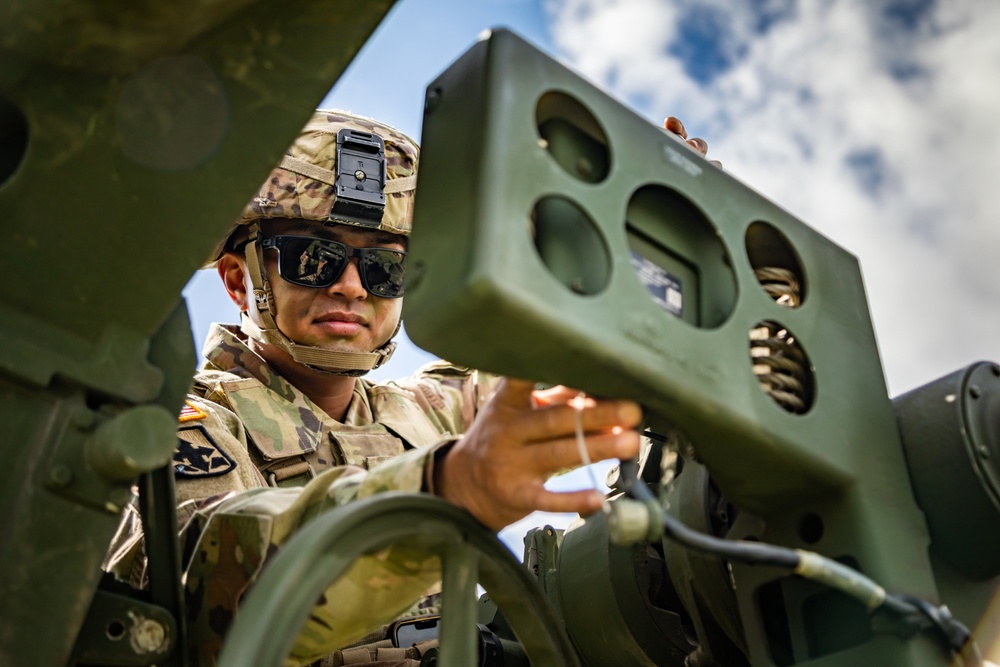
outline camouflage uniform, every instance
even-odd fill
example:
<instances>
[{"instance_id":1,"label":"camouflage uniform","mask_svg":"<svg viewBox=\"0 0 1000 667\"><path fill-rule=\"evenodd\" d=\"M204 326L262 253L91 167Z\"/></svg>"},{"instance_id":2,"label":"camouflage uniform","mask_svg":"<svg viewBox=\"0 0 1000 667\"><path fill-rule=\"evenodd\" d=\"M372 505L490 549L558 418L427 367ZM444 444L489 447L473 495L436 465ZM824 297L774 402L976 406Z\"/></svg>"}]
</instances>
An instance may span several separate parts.
<instances>
[{"instance_id":1,"label":"camouflage uniform","mask_svg":"<svg viewBox=\"0 0 1000 667\"><path fill-rule=\"evenodd\" d=\"M245 335L287 350L295 359L301 348L277 330L269 283L251 267L255 298L249 302L254 318L244 315L242 328L214 327L206 344L205 360L180 416L174 466L186 564L185 580L192 665L212 665L242 597L270 555L314 517L331 507L387 490L432 492L434 453L467 427L493 381L479 383L476 374L442 364L426 369L411 380L380 385L358 378L343 423L331 418L248 347ZM337 133L342 127L377 134L385 140L386 209L377 229L406 236L410 230L418 148L408 137L379 123L339 112L316 112L211 258L246 242L248 267L256 255L255 225L265 218L291 218L321 222L343 222L332 214ZM437 560L403 547L360 559L338 583L323 593L287 662L295 666L317 660L405 613L440 578ZM141 534L133 511L109 554L108 567L139 586L142 582ZM390 342L368 356L386 360L394 344Z\"/></svg>"},{"instance_id":2,"label":"camouflage uniform","mask_svg":"<svg viewBox=\"0 0 1000 667\"><path fill-rule=\"evenodd\" d=\"M430 365L408 381L377 384L359 378L343 424L329 417L273 370L240 339L237 328L214 325L206 344L204 366L197 374L177 431L181 442L174 461L181 518L188 523L184 538L197 542L185 576L194 664L211 664L241 598L271 551L292 537L305 522L330 507L387 490L432 491L434 452L467 427L492 382L476 383L476 374L443 364ZM401 616L440 578L437 560L398 548L391 553L362 558L339 583L325 592L293 651L291 664L309 663Z\"/></svg>"}]
</instances>

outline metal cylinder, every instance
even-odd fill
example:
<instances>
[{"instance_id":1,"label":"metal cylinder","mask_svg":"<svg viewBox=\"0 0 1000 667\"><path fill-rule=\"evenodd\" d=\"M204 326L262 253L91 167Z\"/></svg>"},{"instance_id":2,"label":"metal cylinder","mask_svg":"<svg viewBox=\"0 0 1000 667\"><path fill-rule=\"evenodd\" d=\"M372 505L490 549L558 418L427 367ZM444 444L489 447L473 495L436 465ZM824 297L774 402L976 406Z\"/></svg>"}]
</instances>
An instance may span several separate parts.
<instances>
[{"instance_id":1,"label":"metal cylinder","mask_svg":"<svg viewBox=\"0 0 1000 667\"><path fill-rule=\"evenodd\" d=\"M916 499L925 515L932 540L931 550L965 577L981 580L1000 574L1000 366L993 363L979 362L898 397L893 401Z\"/></svg>"},{"instance_id":2,"label":"metal cylinder","mask_svg":"<svg viewBox=\"0 0 1000 667\"><path fill-rule=\"evenodd\" d=\"M176 443L176 419L163 407L156 405L143 405L128 410L100 425L87 441L86 449L88 462L93 469L110 481L128 481L143 473L165 465L170 459Z\"/></svg>"}]
</instances>

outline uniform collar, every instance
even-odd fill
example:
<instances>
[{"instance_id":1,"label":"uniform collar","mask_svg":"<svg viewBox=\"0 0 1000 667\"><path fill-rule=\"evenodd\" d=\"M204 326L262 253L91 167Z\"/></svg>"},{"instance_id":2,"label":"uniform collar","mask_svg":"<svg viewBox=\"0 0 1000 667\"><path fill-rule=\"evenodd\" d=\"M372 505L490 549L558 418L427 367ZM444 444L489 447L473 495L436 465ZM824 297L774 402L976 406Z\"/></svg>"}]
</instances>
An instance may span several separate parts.
<instances>
[{"instance_id":1,"label":"uniform collar","mask_svg":"<svg viewBox=\"0 0 1000 667\"><path fill-rule=\"evenodd\" d=\"M248 346L246 337L237 325L213 323L210 328L203 351L204 360L202 370L223 371L243 378L256 380L291 403L307 408L325 420L337 422L323 412L302 392L276 372L265 360ZM345 413L344 424L353 425L365 425L373 422L373 413L368 393L373 383L362 378L356 378L352 398Z\"/></svg>"}]
</instances>

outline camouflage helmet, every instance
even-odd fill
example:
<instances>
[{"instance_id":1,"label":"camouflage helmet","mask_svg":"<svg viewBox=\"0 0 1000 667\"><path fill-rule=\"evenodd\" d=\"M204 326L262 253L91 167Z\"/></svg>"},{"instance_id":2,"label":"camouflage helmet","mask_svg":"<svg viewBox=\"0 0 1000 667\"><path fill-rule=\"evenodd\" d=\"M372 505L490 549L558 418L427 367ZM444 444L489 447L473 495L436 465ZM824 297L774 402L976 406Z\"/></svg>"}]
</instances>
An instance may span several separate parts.
<instances>
[{"instance_id":1,"label":"camouflage helmet","mask_svg":"<svg viewBox=\"0 0 1000 667\"><path fill-rule=\"evenodd\" d=\"M317 110L289 148L279 164L248 203L226 236L216 247L209 261L209 266L217 261L224 251L233 247L251 223L270 218L290 218L316 221L321 223L359 225L357 221L339 215L334 210L336 202L336 160L338 135L343 128L376 135L383 140L385 157L385 207L380 223L360 225L408 237L412 227L414 192L419 151L417 143L394 128L374 120L337 110Z\"/></svg>"},{"instance_id":2,"label":"camouflage helmet","mask_svg":"<svg viewBox=\"0 0 1000 667\"><path fill-rule=\"evenodd\" d=\"M375 350L368 352L338 351L300 344L288 338L276 325L277 311L260 243L260 221L273 218L309 220L325 224L348 224L405 236L410 235L419 149L416 143L400 132L382 123L343 112L316 111L281 161L248 204L227 235L215 249L209 264L215 264L224 252L245 246L246 267L253 287L253 295L241 317L241 327L246 335L263 343L278 346L300 363L319 371L343 375L361 375L383 364L392 354L395 344L391 339ZM354 155L356 170L341 172L338 185L337 155L351 155L348 145L358 148ZM370 156L380 142L384 147L384 169L375 168Z\"/></svg>"}]
</instances>

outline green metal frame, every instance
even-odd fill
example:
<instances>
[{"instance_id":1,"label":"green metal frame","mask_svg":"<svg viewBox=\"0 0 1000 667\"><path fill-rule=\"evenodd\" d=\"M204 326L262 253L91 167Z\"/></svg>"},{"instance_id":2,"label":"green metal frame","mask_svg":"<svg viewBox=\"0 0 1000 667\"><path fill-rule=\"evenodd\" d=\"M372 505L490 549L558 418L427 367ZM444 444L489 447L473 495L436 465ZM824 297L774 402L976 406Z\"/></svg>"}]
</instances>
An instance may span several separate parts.
<instances>
[{"instance_id":1,"label":"green metal frame","mask_svg":"<svg viewBox=\"0 0 1000 667\"><path fill-rule=\"evenodd\" d=\"M0 392L4 465L0 480L0 596L5 600L4 623L0 625L0 664L66 665L101 575L100 566L136 477L166 462L176 442L175 422L196 361L189 323L179 294L310 114L392 6L392 0L352 3L316 0L290 0L280 5L252 0L161 2L157 0L6 0L0 4L0 190L4 242L0 247L4 295L0 310Z\"/></svg>"},{"instance_id":2,"label":"green metal frame","mask_svg":"<svg viewBox=\"0 0 1000 667\"><path fill-rule=\"evenodd\" d=\"M441 647L439 657L441 667L462 667L478 664L476 636L476 582L481 584L502 613L533 664L579 666L576 655L556 615L542 593L537 582L496 537L464 511L440 499L424 495L385 493L334 509L309 523L308 529L297 534L267 566L247 598L227 636L218 667L241 667L252 664L262 667L278 667L289 652L316 601L317 594L344 574L357 558L399 543L441 556L443 571Z\"/></svg>"},{"instance_id":3,"label":"green metal frame","mask_svg":"<svg viewBox=\"0 0 1000 667\"><path fill-rule=\"evenodd\" d=\"M510 32L498 30L474 46L427 88L419 191L409 258L412 269L403 311L408 333L417 344L458 364L640 401L652 430L682 429L729 501L764 520L732 534L847 559L888 589L941 600L928 551L928 529L914 499L895 418L886 390L858 259ZM787 606L794 664L818 659L827 664L935 665L944 658L932 640L881 635L846 652L808 643L802 617L819 602L793 584L783 585L779 602ZM802 415L785 411L759 385L749 353L749 333L762 321L788 328L807 355L808 408ZM773 612L756 594L783 575L771 569L733 566L735 591L753 665L772 665L775 643L762 619ZM677 318L654 301L632 267L633 251L681 279L685 315ZM798 269L805 293L800 308L784 308L766 293L753 270L773 263Z\"/></svg>"}]
</instances>

